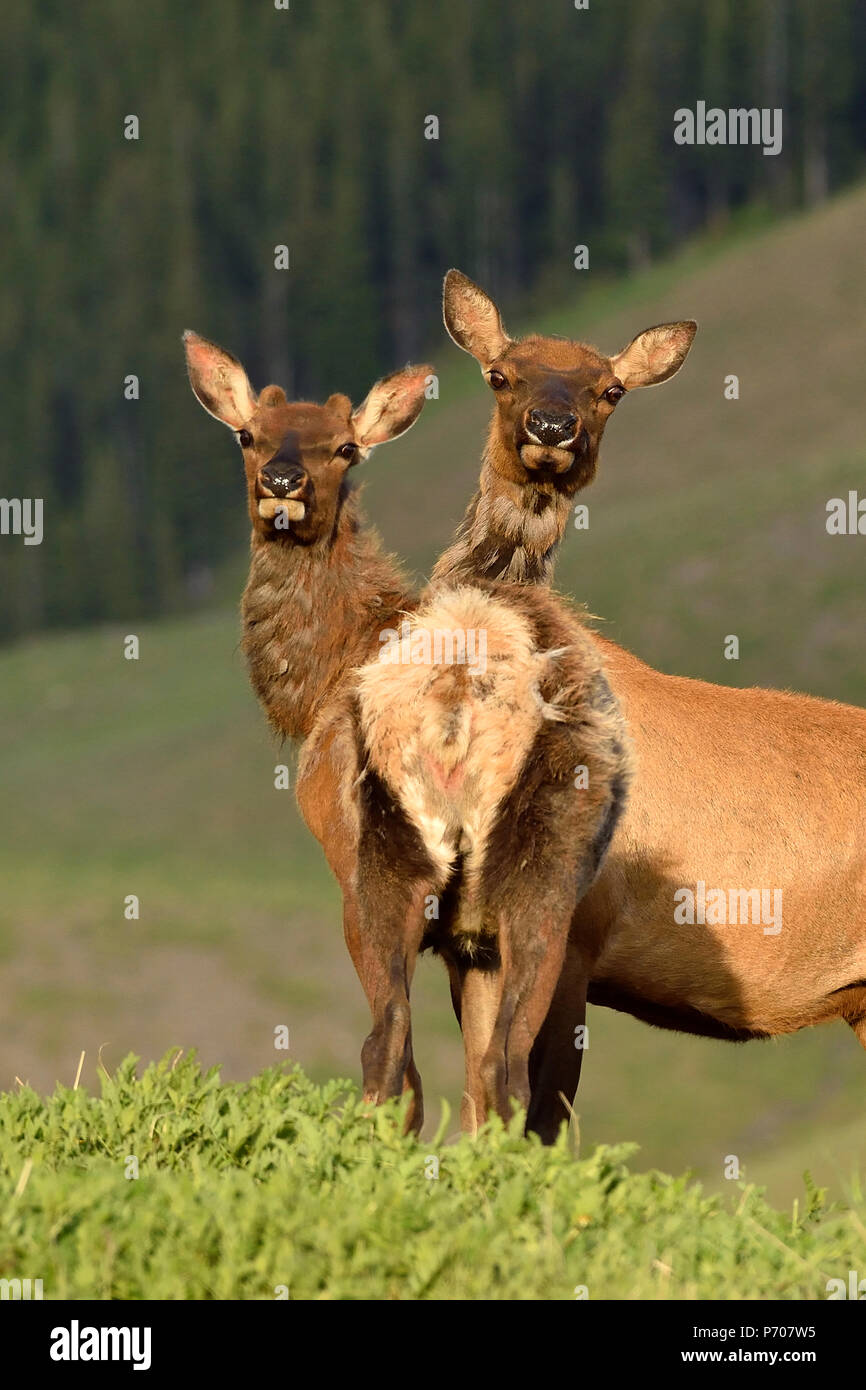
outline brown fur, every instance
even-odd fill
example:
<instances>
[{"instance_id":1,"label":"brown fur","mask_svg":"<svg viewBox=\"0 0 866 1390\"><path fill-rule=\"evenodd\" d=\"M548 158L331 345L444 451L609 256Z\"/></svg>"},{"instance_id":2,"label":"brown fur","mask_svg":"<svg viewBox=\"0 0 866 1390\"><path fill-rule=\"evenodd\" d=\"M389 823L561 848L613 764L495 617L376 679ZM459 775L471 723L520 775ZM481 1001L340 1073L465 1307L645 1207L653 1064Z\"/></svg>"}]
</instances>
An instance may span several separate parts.
<instances>
[{"instance_id":1,"label":"brown fur","mask_svg":"<svg viewBox=\"0 0 866 1390\"><path fill-rule=\"evenodd\" d=\"M356 412L346 396L334 395L323 405L288 402L280 387L269 386L256 398L240 364L221 349L194 334L186 334L187 362L192 388L205 408L237 433L243 449L252 532L250 573L242 604L243 646L254 688L275 731L302 743L296 792L303 816L322 846L343 891L345 939L371 1008L373 1026L362 1051L365 1097L375 1103L411 1090L408 1124L417 1130L423 1119L422 1088L412 1055L409 990L423 931L423 898L434 872L411 826L389 817L389 853L380 854L377 811L360 789L365 753L360 739L354 689L354 669L375 655L379 631L415 605L405 578L364 523L346 472L372 448L408 428L420 412L429 367L409 368L377 384ZM275 497L293 504L281 521L273 505ZM399 853L407 872L394 872L393 853Z\"/></svg>"},{"instance_id":2,"label":"brown fur","mask_svg":"<svg viewBox=\"0 0 866 1390\"><path fill-rule=\"evenodd\" d=\"M445 278L444 309L445 324L456 343L475 356L489 384L501 377L505 382L494 389L496 403L484 454L479 490L472 499L452 545L438 560L433 578L471 582L480 577L534 584L551 580L556 546L567 525L574 495L595 478L600 442L616 403L608 395L667 380L681 367L698 327L692 320L657 326L639 335L620 353L610 358L587 344L536 335L513 341L505 332L497 308L478 286L454 269ZM532 413L540 411L571 417L573 438L563 445L542 446L532 442Z\"/></svg>"},{"instance_id":3,"label":"brown fur","mask_svg":"<svg viewBox=\"0 0 866 1390\"><path fill-rule=\"evenodd\" d=\"M732 689L658 673L612 642L591 636L634 740L635 769L630 798L598 877L577 908L556 997L532 1050L530 1123L552 1140L579 1079L581 1054L572 1045L574 1028L583 1018L586 998L671 1029L736 1040L779 1034L833 1019L845 1019L866 1047L866 712L841 704L773 691ZM490 572L489 555L521 555L514 577L546 583L566 523L567 507L551 508L557 522L541 535L534 522L536 483L527 471L521 484L519 441L503 424L509 413L497 399L478 491L452 549L438 562L437 573L471 580L474 564L482 575ZM783 926L778 934L764 934L760 924L680 925L674 921L674 892L699 882L724 889L779 888L783 895ZM665 341L640 335L613 363L629 358L632 384L646 384L664 364ZM585 347L533 337L516 346L547 366L572 362L580 375ZM473 296L469 307L491 332L492 313ZM506 509L509 517L507 547L495 518ZM533 382L539 372L524 363L520 375ZM596 365L590 360L586 380L595 380Z\"/></svg>"},{"instance_id":4,"label":"brown fur","mask_svg":"<svg viewBox=\"0 0 866 1390\"><path fill-rule=\"evenodd\" d=\"M377 537L363 522L356 493L345 486L337 523L326 545L305 546L267 540L254 531L249 575L242 602L243 645L252 684L276 732L297 740L307 738L353 669L371 657L380 628L396 622L413 600L408 584L391 557L383 554Z\"/></svg>"},{"instance_id":5,"label":"brown fur","mask_svg":"<svg viewBox=\"0 0 866 1390\"><path fill-rule=\"evenodd\" d=\"M446 663L408 666L378 660L359 671L359 703L369 771L389 789L437 870L434 881L441 912L423 941L444 957L459 1004L466 1054L463 1123L471 1129L493 1109L507 1119L512 1098L529 1105L529 1055L556 987L574 907L597 873L627 797L629 755L624 726L595 647L575 615L550 594L490 583L467 588L433 587L410 622L411 632L484 630L488 640L486 670ZM574 778L579 766L588 769L588 786L576 790Z\"/></svg>"},{"instance_id":6,"label":"brown fur","mask_svg":"<svg viewBox=\"0 0 866 1390\"><path fill-rule=\"evenodd\" d=\"M254 688L275 731L302 742L297 791L302 814L321 844L343 891L345 938L372 1010L373 1027L362 1051L365 1097L373 1103L412 1090L411 1124L422 1123L421 1084L413 1061L409 993L417 955L423 945L437 945L449 961L476 954L480 937L500 961L495 1009L482 1037L467 1006L467 1094L476 1120L493 1107L507 1119L510 1098L529 1104L528 1057L553 995L575 906L597 870L626 797L627 757L624 732L595 648L564 605L539 589L519 596L507 585L431 590L419 609L401 575L363 522L345 475L356 455L408 428L420 410L427 368L409 368L378 384L355 413L346 397L333 395L323 406L288 402L277 386L256 398L239 363L214 345L191 334L186 339L191 384L202 405L236 432L244 451L252 541L250 576L243 599L244 647ZM437 666L375 661L383 633L406 620L415 632L482 628L489 640L489 666L476 672L453 662ZM454 910L438 943L426 937L425 904L449 888ZM576 794L571 780L578 763L589 768L590 786Z\"/></svg>"}]
</instances>

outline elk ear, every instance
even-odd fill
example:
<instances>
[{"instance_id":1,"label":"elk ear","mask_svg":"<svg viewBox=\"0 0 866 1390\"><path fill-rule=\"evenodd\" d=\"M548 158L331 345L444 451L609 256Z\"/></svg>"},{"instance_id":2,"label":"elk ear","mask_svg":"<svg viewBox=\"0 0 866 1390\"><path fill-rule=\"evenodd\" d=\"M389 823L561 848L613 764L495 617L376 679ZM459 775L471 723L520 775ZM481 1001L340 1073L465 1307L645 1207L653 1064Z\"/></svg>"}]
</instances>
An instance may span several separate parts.
<instances>
[{"instance_id":1,"label":"elk ear","mask_svg":"<svg viewBox=\"0 0 866 1390\"><path fill-rule=\"evenodd\" d=\"M426 389L435 372L429 364L418 366L409 366L379 381L371 390L364 401L351 416L357 442L365 450L401 435L415 422L424 404Z\"/></svg>"},{"instance_id":2,"label":"elk ear","mask_svg":"<svg viewBox=\"0 0 866 1390\"><path fill-rule=\"evenodd\" d=\"M626 348L611 360L612 368L626 389L660 384L676 374L688 354L698 327L697 322L689 320L651 327L635 337Z\"/></svg>"},{"instance_id":3,"label":"elk ear","mask_svg":"<svg viewBox=\"0 0 866 1390\"><path fill-rule=\"evenodd\" d=\"M187 329L183 336L189 380L194 393L206 411L233 430L238 430L251 418L256 408L256 398L243 367L233 356L215 344Z\"/></svg>"},{"instance_id":4,"label":"elk ear","mask_svg":"<svg viewBox=\"0 0 866 1390\"><path fill-rule=\"evenodd\" d=\"M484 368L506 351L511 341L505 332L497 306L482 289L460 271L451 268L445 276L443 291L443 315L446 328L456 344L475 357Z\"/></svg>"},{"instance_id":5,"label":"elk ear","mask_svg":"<svg viewBox=\"0 0 866 1390\"><path fill-rule=\"evenodd\" d=\"M352 408L350 398L342 393L333 393L324 403L324 410L335 411L347 418L351 418L352 414Z\"/></svg>"}]
</instances>

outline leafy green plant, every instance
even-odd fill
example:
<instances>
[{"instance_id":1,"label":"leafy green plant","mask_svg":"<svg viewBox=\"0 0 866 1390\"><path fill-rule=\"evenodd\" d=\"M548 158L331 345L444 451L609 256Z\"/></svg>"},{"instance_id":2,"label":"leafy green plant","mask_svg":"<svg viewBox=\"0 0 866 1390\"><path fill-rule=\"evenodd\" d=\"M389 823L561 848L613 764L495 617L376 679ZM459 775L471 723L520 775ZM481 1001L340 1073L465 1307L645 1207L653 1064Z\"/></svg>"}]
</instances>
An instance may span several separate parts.
<instances>
[{"instance_id":1,"label":"leafy green plant","mask_svg":"<svg viewBox=\"0 0 866 1390\"><path fill-rule=\"evenodd\" d=\"M590 1298L823 1298L827 1279L862 1263L865 1205L825 1207L809 1194L802 1223L768 1206L755 1188L741 1184L731 1200L707 1197L691 1178L628 1171L633 1146L604 1147L577 1161L564 1138L551 1149L523 1136L520 1115L507 1126L495 1120L475 1139L446 1137L447 1111L435 1140L418 1141L402 1134L402 1104L368 1112L353 1085L338 1079L316 1087L299 1069L271 1068L243 1084L222 1084L215 1069L203 1073L194 1057L174 1053L137 1075L132 1056L103 1081L101 1097L60 1086L46 1099L26 1086L0 1096L0 1276L43 1279L45 1298L209 1299L288 1297L299 1299L571 1299L585 1287Z\"/></svg>"}]
</instances>

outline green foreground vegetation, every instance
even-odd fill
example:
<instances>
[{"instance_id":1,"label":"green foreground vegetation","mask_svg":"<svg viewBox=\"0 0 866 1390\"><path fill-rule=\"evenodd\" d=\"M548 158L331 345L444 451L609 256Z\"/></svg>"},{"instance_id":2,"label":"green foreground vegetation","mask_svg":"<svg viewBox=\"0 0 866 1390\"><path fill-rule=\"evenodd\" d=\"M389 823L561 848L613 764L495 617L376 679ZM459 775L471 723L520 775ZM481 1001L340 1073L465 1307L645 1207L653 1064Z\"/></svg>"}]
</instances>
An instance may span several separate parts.
<instances>
[{"instance_id":1,"label":"green foreground vegetation","mask_svg":"<svg viewBox=\"0 0 866 1390\"><path fill-rule=\"evenodd\" d=\"M403 1136L399 1105L366 1112L355 1087L337 1079L317 1087L298 1069L270 1068L245 1084L222 1084L218 1074L175 1052L136 1076L136 1058L103 1077L101 1098L61 1086L46 1100L26 1086L0 1096L0 1277L41 1278L47 1299L567 1299L826 1298L828 1281L860 1266L866 1246L866 1198L858 1188L847 1205L831 1204L809 1183L787 1212L770 1208L754 1186L739 1182L723 1197L708 1197L691 1178L628 1171L631 1146L599 1147L589 1159L575 1160L565 1137L551 1150L523 1137L519 1115L508 1128L494 1122L475 1140L449 1138L447 1111L434 1138L420 1142Z\"/></svg>"}]
</instances>

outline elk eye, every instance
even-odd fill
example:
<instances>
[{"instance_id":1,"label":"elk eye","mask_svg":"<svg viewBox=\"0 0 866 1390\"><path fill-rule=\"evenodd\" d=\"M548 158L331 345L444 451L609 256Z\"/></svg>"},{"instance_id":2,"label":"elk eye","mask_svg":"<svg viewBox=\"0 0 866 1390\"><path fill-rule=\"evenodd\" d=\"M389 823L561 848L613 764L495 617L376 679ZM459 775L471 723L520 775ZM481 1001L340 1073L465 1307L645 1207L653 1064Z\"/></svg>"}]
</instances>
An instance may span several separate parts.
<instances>
[{"instance_id":1,"label":"elk eye","mask_svg":"<svg viewBox=\"0 0 866 1390\"><path fill-rule=\"evenodd\" d=\"M500 390L504 388L509 384L504 374L496 370L489 372L488 379L489 383L494 390Z\"/></svg>"},{"instance_id":2,"label":"elk eye","mask_svg":"<svg viewBox=\"0 0 866 1390\"><path fill-rule=\"evenodd\" d=\"M603 394L603 398L613 406L620 400L625 393L624 389L620 384L615 384L608 388Z\"/></svg>"},{"instance_id":3,"label":"elk eye","mask_svg":"<svg viewBox=\"0 0 866 1390\"><path fill-rule=\"evenodd\" d=\"M250 432L245 429L241 429L238 433L237 438L242 448L247 448L251 446L253 442L253 438Z\"/></svg>"},{"instance_id":4,"label":"elk eye","mask_svg":"<svg viewBox=\"0 0 866 1390\"><path fill-rule=\"evenodd\" d=\"M348 460L354 459L357 452L357 445L353 442L347 442L340 447L337 451L338 456Z\"/></svg>"}]
</instances>

